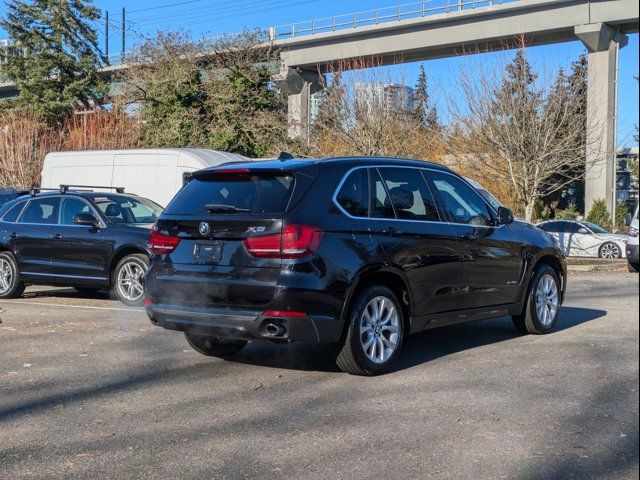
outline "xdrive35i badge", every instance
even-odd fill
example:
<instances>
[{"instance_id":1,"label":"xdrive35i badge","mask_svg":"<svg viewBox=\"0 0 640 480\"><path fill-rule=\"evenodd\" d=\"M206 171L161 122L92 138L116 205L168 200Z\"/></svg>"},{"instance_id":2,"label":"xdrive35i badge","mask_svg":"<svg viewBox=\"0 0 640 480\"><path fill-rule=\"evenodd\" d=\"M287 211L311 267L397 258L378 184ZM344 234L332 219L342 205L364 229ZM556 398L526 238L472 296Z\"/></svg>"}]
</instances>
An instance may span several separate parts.
<instances>
[{"instance_id":1,"label":"xdrive35i badge","mask_svg":"<svg viewBox=\"0 0 640 480\"><path fill-rule=\"evenodd\" d=\"M199 233L204 236L205 235L209 234L210 230L210 227L208 223L206 222L201 222L199 225Z\"/></svg>"}]
</instances>

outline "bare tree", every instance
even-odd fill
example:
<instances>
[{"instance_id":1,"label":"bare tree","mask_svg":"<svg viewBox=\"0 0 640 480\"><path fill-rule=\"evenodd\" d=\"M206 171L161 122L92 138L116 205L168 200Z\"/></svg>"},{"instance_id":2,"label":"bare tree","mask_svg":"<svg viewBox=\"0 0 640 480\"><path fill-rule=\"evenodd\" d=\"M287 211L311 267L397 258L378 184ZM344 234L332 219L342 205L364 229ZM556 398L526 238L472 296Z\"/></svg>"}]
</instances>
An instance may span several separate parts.
<instances>
[{"instance_id":1,"label":"bare tree","mask_svg":"<svg viewBox=\"0 0 640 480\"><path fill-rule=\"evenodd\" d=\"M319 154L327 155L343 154L373 156L410 157L422 158L427 148L435 142L424 122L415 114L411 100L412 94L402 75L393 75L381 68L381 64L374 59L353 59L335 64L327 73L322 97L320 112L314 123L312 131L314 145Z\"/></svg>"},{"instance_id":2,"label":"bare tree","mask_svg":"<svg viewBox=\"0 0 640 480\"><path fill-rule=\"evenodd\" d=\"M536 74L527 60L523 41L512 62L503 70L478 67L461 72L459 82L463 103L456 99L450 103L455 135L449 135L447 145L450 153L466 162L489 178L507 183L513 190L512 195L528 222L533 220L535 203L540 198L564 188L585 175L586 149L598 146L586 144L585 128L597 128L593 121L588 125L584 107L586 91L585 84L567 80L562 74L555 78L542 78Z\"/></svg>"}]
</instances>

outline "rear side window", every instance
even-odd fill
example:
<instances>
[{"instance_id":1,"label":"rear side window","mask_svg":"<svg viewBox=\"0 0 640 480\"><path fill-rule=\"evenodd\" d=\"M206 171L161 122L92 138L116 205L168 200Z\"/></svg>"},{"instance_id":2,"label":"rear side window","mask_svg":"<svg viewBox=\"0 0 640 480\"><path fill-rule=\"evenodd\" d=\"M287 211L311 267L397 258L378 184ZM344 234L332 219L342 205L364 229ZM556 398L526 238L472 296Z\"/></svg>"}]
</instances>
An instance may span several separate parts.
<instances>
[{"instance_id":1,"label":"rear side window","mask_svg":"<svg viewBox=\"0 0 640 480\"><path fill-rule=\"evenodd\" d=\"M182 188L166 209L165 214L241 214L245 213L262 214L281 214L285 212L292 194L295 182L294 175L269 175L242 174L238 175L216 175L209 178L194 178Z\"/></svg>"},{"instance_id":2,"label":"rear side window","mask_svg":"<svg viewBox=\"0 0 640 480\"><path fill-rule=\"evenodd\" d=\"M3 221L13 223L17 221L17 219L25 204L25 202L20 202L9 209L9 210L3 217Z\"/></svg>"},{"instance_id":3,"label":"rear side window","mask_svg":"<svg viewBox=\"0 0 640 480\"><path fill-rule=\"evenodd\" d=\"M427 221L439 221L440 219L435 202L420 171L416 169L404 168L381 168L379 170L387 188L390 197L398 218L403 219Z\"/></svg>"},{"instance_id":4,"label":"rear side window","mask_svg":"<svg viewBox=\"0 0 640 480\"><path fill-rule=\"evenodd\" d=\"M58 224L58 212L59 198L55 197L46 198L32 199L27 206L21 216L20 223L41 224Z\"/></svg>"},{"instance_id":5,"label":"rear side window","mask_svg":"<svg viewBox=\"0 0 640 480\"><path fill-rule=\"evenodd\" d=\"M351 215L357 217L368 217L369 191L369 184L368 171L365 167L352 172L346 179L339 191L336 199L339 205L347 212Z\"/></svg>"}]
</instances>

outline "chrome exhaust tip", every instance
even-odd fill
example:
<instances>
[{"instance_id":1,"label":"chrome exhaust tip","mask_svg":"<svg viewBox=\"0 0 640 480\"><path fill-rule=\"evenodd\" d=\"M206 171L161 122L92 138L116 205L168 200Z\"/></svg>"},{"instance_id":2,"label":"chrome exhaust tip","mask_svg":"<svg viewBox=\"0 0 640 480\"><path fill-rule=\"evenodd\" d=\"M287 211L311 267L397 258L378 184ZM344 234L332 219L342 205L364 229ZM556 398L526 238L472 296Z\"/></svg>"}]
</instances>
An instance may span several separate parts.
<instances>
[{"instance_id":1,"label":"chrome exhaust tip","mask_svg":"<svg viewBox=\"0 0 640 480\"><path fill-rule=\"evenodd\" d=\"M277 337L281 336L285 334L286 330L284 326L280 324L279 324L270 323L265 326L265 330L266 334L273 337Z\"/></svg>"}]
</instances>

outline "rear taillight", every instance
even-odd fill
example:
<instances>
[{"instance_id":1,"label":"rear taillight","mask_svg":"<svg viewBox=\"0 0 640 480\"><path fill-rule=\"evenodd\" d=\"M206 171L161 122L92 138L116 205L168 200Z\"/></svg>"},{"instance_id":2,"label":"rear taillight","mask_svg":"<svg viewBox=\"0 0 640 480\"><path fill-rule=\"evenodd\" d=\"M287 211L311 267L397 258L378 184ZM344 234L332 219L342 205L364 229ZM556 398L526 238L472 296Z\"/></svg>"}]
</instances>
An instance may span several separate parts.
<instances>
[{"instance_id":1,"label":"rear taillight","mask_svg":"<svg viewBox=\"0 0 640 480\"><path fill-rule=\"evenodd\" d=\"M285 225L281 233L246 238L244 242L246 249L252 256L260 258L281 258L286 259L303 257L317 249L322 238L323 233L322 229L314 226L304 225Z\"/></svg>"},{"instance_id":2,"label":"rear taillight","mask_svg":"<svg viewBox=\"0 0 640 480\"><path fill-rule=\"evenodd\" d=\"M155 224L150 231L148 246L149 251L154 254L168 254L174 251L180 242L180 237L168 235L158 232Z\"/></svg>"}]
</instances>

